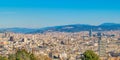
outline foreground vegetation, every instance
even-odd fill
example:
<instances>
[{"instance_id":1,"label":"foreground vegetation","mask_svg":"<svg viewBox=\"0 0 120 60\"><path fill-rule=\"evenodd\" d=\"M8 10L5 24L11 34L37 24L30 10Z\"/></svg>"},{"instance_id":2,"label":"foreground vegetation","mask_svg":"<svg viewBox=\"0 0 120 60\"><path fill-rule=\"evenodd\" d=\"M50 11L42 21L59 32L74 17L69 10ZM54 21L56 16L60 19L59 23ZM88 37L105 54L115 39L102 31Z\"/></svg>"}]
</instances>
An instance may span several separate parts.
<instances>
[{"instance_id":1,"label":"foreground vegetation","mask_svg":"<svg viewBox=\"0 0 120 60\"><path fill-rule=\"evenodd\" d=\"M14 54L10 55L7 57L0 56L0 60L51 60L48 56L42 55L37 56L31 53L26 52L28 51L23 50L19 50Z\"/></svg>"},{"instance_id":2,"label":"foreground vegetation","mask_svg":"<svg viewBox=\"0 0 120 60\"><path fill-rule=\"evenodd\" d=\"M82 57L82 60L100 60L99 56L96 54L91 50L88 50L83 53L84 57Z\"/></svg>"},{"instance_id":3,"label":"foreground vegetation","mask_svg":"<svg viewBox=\"0 0 120 60\"><path fill-rule=\"evenodd\" d=\"M29 53L25 50L19 50L14 54L12 54L7 57L0 56L0 60L51 60L49 57L45 55L41 55L37 56L31 53ZM83 60L100 60L98 55L96 54L91 50L88 50L84 52L83 55L85 57L80 58Z\"/></svg>"}]
</instances>

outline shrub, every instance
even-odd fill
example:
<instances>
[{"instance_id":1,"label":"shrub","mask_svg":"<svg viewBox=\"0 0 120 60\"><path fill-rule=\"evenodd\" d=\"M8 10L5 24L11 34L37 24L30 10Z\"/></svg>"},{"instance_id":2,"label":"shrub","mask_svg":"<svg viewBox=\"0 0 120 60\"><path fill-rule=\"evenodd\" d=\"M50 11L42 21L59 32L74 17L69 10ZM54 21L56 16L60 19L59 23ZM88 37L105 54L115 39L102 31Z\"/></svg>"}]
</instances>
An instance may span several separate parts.
<instances>
[{"instance_id":1,"label":"shrub","mask_svg":"<svg viewBox=\"0 0 120 60\"><path fill-rule=\"evenodd\" d=\"M84 57L83 56L82 60L100 60L98 55L96 54L91 50L88 50L83 53Z\"/></svg>"}]
</instances>

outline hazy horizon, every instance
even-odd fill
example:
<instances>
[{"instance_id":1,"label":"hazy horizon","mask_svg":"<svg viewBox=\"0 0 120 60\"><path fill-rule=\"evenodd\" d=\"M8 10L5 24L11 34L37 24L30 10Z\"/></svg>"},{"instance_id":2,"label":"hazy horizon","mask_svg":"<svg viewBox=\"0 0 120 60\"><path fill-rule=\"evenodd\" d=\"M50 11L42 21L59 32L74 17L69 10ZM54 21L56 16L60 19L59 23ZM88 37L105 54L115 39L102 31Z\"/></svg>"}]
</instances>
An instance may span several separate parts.
<instances>
[{"instance_id":1,"label":"hazy horizon","mask_svg":"<svg viewBox=\"0 0 120 60\"><path fill-rule=\"evenodd\" d=\"M75 24L64 24L62 25L57 25L49 26L37 27L18 27L20 26L16 27L17 26L13 27L15 26L11 27L0 27L0 29L13 28L21 28L34 29L38 29L43 28L54 27L59 26L72 25L77 25ZM79 23L77 24L86 25L98 26L105 23L109 23L112 24L110 23L115 24L120 24L120 23L115 23L109 22L105 22L100 24L95 25L93 24L89 24Z\"/></svg>"},{"instance_id":2,"label":"hazy horizon","mask_svg":"<svg viewBox=\"0 0 120 60\"><path fill-rule=\"evenodd\" d=\"M15 27L32 28L40 28L52 26L68 25L71 24L86 24L95 25L99 25L103 23L119 23L120 21L120 1L116 0L105 0L107 1L101 0L85 0L87 1L81 0L82 1L76 0L58 0L16 0L4 0L0 1L0 28L11 28Z\"/></svg>"}]
</instances>

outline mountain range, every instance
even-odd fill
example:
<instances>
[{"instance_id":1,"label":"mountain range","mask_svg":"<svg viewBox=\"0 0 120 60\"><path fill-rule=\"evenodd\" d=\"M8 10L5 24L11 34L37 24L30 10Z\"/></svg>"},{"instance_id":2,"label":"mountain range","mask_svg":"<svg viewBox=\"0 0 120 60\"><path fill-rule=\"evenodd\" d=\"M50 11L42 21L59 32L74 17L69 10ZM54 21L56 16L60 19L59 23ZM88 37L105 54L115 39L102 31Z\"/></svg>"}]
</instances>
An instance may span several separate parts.
<instances>
[{"instance_id":1,"label":"mountain range","mask_svg":"<svg viewBox=\"0 0 120 60\"><path fill-rule=\"evenodd\" d=\"M9 32L20 33L31 34L38 33L51 32L55 31L60 32L77 32L84 31L88 31L92 29L94 31L98 31L100 29L103 31L118 30L120 30L120 24L112 23L104 23L102 24L97 26L93 25L83 24L78 24L66 25L58 26L48 27L35 29L29 28L3 28L5 29L1 28L0 31L1 33L5 32Z\"/></svg>"}]
</instances>

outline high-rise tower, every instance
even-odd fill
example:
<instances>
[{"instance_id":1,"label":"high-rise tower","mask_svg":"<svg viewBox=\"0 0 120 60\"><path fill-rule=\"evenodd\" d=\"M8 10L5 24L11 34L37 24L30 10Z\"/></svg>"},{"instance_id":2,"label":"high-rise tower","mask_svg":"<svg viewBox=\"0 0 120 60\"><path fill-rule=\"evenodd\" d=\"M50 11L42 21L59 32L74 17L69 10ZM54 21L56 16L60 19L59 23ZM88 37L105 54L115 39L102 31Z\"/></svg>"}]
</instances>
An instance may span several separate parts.
<instances>
[{"instance_id":1,"label":"high-rise tower","mask_svg":"<svg viewBox=\"0 0 120 60\"><path fill-rule=\"evenodd\" d=\"M103 35L101 31L99 30L98 34L97 32L98 42L98 48L99 56L102 57L106 57L106 37L104 36Z\"/></svg>"},{"instance_id":2,"label":"high-rise tower","mask_svg":"<svg viewBox=\"0 0 120 60\"><path fill-rule=\"evenodd\" d=\"M92 37L92 28L89 32L89 37Z\"/></svg>"}]
</instances>

